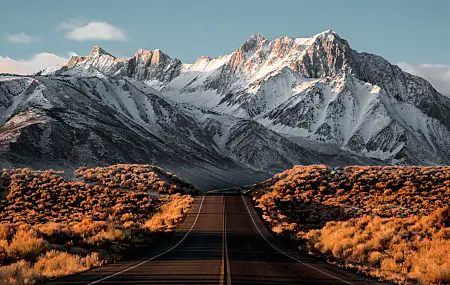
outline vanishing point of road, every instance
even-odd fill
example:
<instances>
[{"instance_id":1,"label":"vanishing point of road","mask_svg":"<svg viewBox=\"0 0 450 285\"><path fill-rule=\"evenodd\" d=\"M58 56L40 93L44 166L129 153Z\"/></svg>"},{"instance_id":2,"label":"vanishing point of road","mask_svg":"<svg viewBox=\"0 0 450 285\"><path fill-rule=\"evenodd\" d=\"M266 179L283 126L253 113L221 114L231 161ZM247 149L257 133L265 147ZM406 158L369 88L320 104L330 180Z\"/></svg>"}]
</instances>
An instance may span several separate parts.
<instances>
[{"instance_id":1,"label":"vanishing point of road","mask_svg":"<svg viewBox=\"0 0 450 285\"><path fill-rule=\"evenodd\" d=\"M171 240L164 243L160 248L146 252L136 253L136 257L83 273L56 280L47 284L60 285L76 284L80 285L157 284L356 284L381 284L375 281L348 271L342 270L315 258L300 253L282 245L268 230L248 199L236 190L226 190L222 191L211 191L202 196L196 198L193 208L182 225Z\"/></svg>"}]
</instances>

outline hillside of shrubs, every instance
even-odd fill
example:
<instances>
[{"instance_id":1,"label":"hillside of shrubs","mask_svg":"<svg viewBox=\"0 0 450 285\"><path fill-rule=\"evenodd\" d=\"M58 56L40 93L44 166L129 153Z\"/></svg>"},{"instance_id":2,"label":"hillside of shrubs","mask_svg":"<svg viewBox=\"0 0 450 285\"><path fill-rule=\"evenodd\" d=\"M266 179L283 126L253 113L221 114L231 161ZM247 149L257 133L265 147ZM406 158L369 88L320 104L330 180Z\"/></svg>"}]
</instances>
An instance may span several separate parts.
<instances>
[{"instance_id":1,"label":"hillside of shrubs","mask_svg":"<svg viewBox=\"0 0 450 285\"><path fill-rule=\"evenodd\" d=\"M69 181L63 178L63 173L51 170L43 171L33 171L29 169L2 169L0 180L0 284L40 284L45 280L84 271L119 259L132 247L140 244L151 245L162 235L175 229L184 219L194 201L192 194L198 192L195 188L173 175L159 168L147 165L117 165L104 168L81 168L76 171L76 175L80 176L86 181ZM153 190L164 195L153 195Z\"/></svg>"},{"instance_id":2,"label":"hillside of shrubs","mask_svg":"<svg viewBox=\"0 0 450 285\"><path fill-rule=\"evenodd\" d=\"M75 171L75 175L80 178L89 183L94 183L114 189L120 188L142 192L152 191L160 193L169 194L181 193L184 194L196 194L200 193L192 185L185 182L172 173L164 171L162 168L156 166L150 165L119 164L106 167L91 168L81 167Z\"/></svg>"},{"instance_id":3,"label":"hillside of shrubs","mask_svg":"<svg viewBox=\"0 0 450 285\"><path fill-rule=\"evenodd\" d=\"M401 284L450 284L450 175L450 167L399 167L395 166L377 167L362 166L331 169L321 165L297 166L257 185L249 194L262 216L274 233L295 241L299 249L307 253L324 257L330 262L342 267L351 268L377 278Z\"/></svg>"}]
</instances>

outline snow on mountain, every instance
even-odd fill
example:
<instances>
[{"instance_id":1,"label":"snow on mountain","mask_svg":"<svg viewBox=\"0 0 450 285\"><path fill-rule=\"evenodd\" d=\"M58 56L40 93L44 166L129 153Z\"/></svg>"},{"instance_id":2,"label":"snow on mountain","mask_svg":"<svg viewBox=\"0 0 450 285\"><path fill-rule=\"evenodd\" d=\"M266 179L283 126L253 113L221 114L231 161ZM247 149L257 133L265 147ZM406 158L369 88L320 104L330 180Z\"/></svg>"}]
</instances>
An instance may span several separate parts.
<instances>
[{"instance_id":1,"label":"snow on mountain","mask_svg":"<svg viewBox=\"0 0 450 285\"><path fill-rule=\"evenodd\" d=\"M340 145L341 149L393 163L428 164L448 164L450 160L448 149L450 140L450 100L440 94L425 80L402 71L379 56L357 52L351 49L347 42L330 30L309 38L294 39L285 37L269 41L257 35L250 38L232 54L220 58L224 63L194 75L187 69L160 91L173 100L209 107L216 111L255 120L287 137L296 136ZM180 82L190 82L183 86Z\"/></svg>"},{"instance_id":2,"label":"snow on mountain","mask_svg":"<svg viewBox=\"0 0 450 285\"><path fill-rule=\"evenodd\" d=\"M319 160L314 152L306 150L255 122L169 101L155 90L141 82L130 79L113 79L109 77L63 76L29 76L13 78L1 78L0 85L0 165L5 166L51 167L69 169L82 165L102 165L114 163L153 163L184 175L200 188L227 186L231 183L244 184L266 178L270 174L299 163L315 163Z\"/></svg>"},{"instance_id":3,"label":"snow on mountain","mask_svg":"<svg viewBox=\"0 0 450 285\"><path fill-rule=\"evenodd\" d=\"M88 56L72 56L70 60L64 65L57 69L44 70L35 74L37 75L77 76L79 75L71 72L74 68L80 71L85 70L90 70L96 72L90 76L98 76L98 72L104 76L115 77L124 77L133 78L140 81L145 81L154 82L155 86L166 84L179 74L181 66L181 62L177 59L172 59L167 55L158 49L151 51L141 49L137 51L134 57L129 57L118 59L98 46L94 46L91 52Z\"/></svg>"},{"instance_id":4,"label":"snow on mountain","mask_svg":"<svg viewBox=\"0 0 450 285\"><path fill-rule=\"evenodd\" d=\"M332 161L331 156L342 156L343 165L358 161L363 163L428 164L450 164L450 99L441 95L424 79L408 74L379 56L354 51L348 43L333 31L329 30L308 38L295 38L283 37L270 41L259 35L253 35L231 54L215 58L201 57L193 64L183 64L158 50L153 51L139 50L133 57L118 59L99 47L94 47L90 55L85 57L75 56L63 67L37 73L53 79L58 78L99 78L107 82L131 82L134 87L144 92L156 93L193 120L214 150L223 154L244 167L266 170L299 161L319 161L325 163ZM159 125L134 114L131 119L144 129L157 129ZM205 138L192 133L189 139L204 147ZM120 104L131 104L126 99ZM322 152L315 151L314 143ZM255 139L261 143L252 144ZM277 165L269 165L272 160ZM164 114L152 114L157 117Z\"/></svg>"}]
</instances>

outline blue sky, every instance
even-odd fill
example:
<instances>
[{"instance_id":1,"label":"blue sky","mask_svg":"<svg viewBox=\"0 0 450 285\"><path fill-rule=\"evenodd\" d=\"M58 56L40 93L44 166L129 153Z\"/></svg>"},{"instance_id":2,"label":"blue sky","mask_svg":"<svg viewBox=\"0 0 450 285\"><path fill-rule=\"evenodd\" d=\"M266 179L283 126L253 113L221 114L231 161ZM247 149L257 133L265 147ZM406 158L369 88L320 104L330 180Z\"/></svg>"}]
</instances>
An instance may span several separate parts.
<instances>
[{"instance_id":1,"label":"blue sky","mask_svg":"<svg viewBox=\"0 0 450 285\"><path fill-rule=\"evenodd\" d=\"M201 55L215 56L230 53L242 44L251 34L259 33L270 40L281 36L308 37L330 28L348 40L353 49L379 54L394 63L404 62L414 68L423 64L434 65L450 65L450 32L450 1L442 0L429 1L407 0L349 1L254 0L226 0L132 1L27 1L0 1L0 57L27 63L37 54L48 53L65 58L72 52L82 55L88 54L93 45L99 45L117 57L133 55L138 48L151 49L159 48L172 57L176 57L187 63L193 62ZM94 35L88 36L89 28L97 28L97 33L103 33L105 27L111 34L100 39ZM100 23L100 25L85 27L93 23Z\"/></svg>"},{"instance_id":2,"label":"blue sky","mask_svg":"<svg viewBox=\"0 0 450 285\"><path fill-rule=\"evenodd\" d=\"M123 55L132 55L139 48L153 49L160 48L171 56L180 58L183 62L192 62L202 55L214 56L231 52L247 39L251 34L258 33L270 39L282 36L306 37L331 28L348 40L354 49L376 53L394 62L442 64L450 64L450 32L450 1L416 1L412 0L380 1L304 1L294 0L262 1L236 0L218 1L211 0L179 1L23 1L0 1L0 35L25 33L42 39L32 44L12 44L3 37L0 47L0 54L14 58L27 58L36 53L47 52L64 55L71 51L81 54L86 54L94 44L99 44L114 54ZM106 22L123 30L128 37L129 41L107 41L95 40L77 41L65 39L63 31L57 29L58 24L78 18L93 21Z\"/></svg>"}]
</instances>

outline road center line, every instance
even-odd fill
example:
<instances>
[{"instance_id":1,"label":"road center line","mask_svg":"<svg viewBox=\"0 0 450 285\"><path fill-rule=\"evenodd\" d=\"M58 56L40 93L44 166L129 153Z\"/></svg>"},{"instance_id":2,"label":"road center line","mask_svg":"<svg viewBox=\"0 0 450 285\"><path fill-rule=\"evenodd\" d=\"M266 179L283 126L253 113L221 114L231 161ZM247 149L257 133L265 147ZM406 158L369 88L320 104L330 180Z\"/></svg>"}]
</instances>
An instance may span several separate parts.
<instances>
[{"instance_id":1,"label":"road center line","mask_svg":"<svg viewBox=\"0 0 450 285\"><path fill-rule=\"evenodd\" d=\"M321 269L315 267L306 263L291 255L282 251L269 242L265 236L262 233L256 224L256 223L252 215L243 195L241 194L242 199L245 205L253 223L255 227L259 233L268 244L274 249L287 257L300 263L308 267L328 276L335 279L343 282L347 284L354 285L354 284L348 281L342 279L338 277L321 270Z\"/></svg>"},{"instance_id":2,"label":"road center line","mask_svg":"<svg viewBox=\"0 0 450 285\"><path fill-rule=\"evenodd\" d=\"M222 192L222 209L223 221L222 240L222 252L221 271L220 276L219 285L223 285L225 281L225 269L226 271L225 266L226 261L225 258L225 198Z\"/></svg>"},{"instance_id":3,"label":"road center line","mask_svg":"<svg viewBox=\"0 0 450 285\"><path fill-rule=\"evenodd\" d=\"M230 285L231 283L231 276L229 262L228 258L227 241L226 224L227 226L226 211L226 201L225 196L222 192L223 202L223 229L222 234L223 232L222 239L222 256L221 273L219 285Z\"/></svg>"},{"instance_id":4,"label":"road center line","mask_svg":"<svg viewBox=\"0 0 450 285\"><path fill-rule=\"evenodd\" d=\"M175 245L169 249L140 263L130 267L121 271L105 277L87 284L88 285L96 284L126 272L140 266L161 256L171 251L180 245L186 238L192 230L195 225L197 221L202 208L203 202L205 197L208 192L206 192L203 196L195 219L192 225L188 231L182 239Z\"/></svg>"},{"instance_id":5,"label":"road center line","mask_svg":"<svg viewBox=\"0 0 450 285\"><path fill-rule=\"evenodd\" d=\"M229 285L231 285L231 277L230 264L228 256L227 239L227 225L226 210L226 206L225 197L224 199L224 235L225 241L224 239L225 250L226 272L227 280L226 284Z\"/></svg>"}]
</instances>

